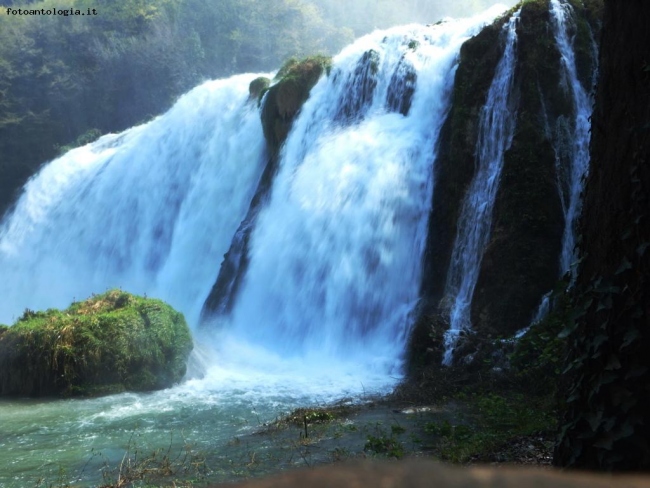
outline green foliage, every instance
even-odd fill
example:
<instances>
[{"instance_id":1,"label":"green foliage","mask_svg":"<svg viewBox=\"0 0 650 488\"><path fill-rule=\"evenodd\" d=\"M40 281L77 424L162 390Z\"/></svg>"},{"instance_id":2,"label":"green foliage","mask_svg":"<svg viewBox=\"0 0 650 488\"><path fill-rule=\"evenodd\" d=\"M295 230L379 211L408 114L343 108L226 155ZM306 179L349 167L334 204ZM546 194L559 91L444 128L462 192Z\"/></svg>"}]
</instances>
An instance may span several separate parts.
<instances>
[{"instance_id":1,"label":"green foliage","mask_svg":"<svg viewBox=\"0 0 650 488\"><path fill-rule=\"evenodd\" d=\"M286 420L297 425L301 425L305 422L309 424L322 423L327 423L332 421L338 417L338 413L333 410L329 410L324 408L305 409L301 408L294 411L288 416Z\"/></svg>"},{"instance_id":2,"label":"green foliage","mask_svg":"<svg viewBox=\"0 0 650 488\"><path fill-rule=\"evenodd\" d=\"M592 141L592 155L604 181L599 184L597 179L588 179L582 228L584 236L581 246L582 256L574 299L575 315L562 334L567 338L571 354L563 372L570 381L565 391L567 405L554 461L563 466L611 471L637 471L650 469L650 454L648 416L650 409L650 392L648 351L650 342L650 243L649 220L650 176L648 169L649 139L636 136L637 128L632 125L646 122L650 90L647 81L622 73L619 66L607 57L625 46L636 61L645 60L645 51L639 51L636 36L620 36L627 41L605 43L603 80L620 87L626 98L601 97L597 102L595 111L596 127L603 127ZM619 29L627 29L627 25L635 16L633 8L624 13L628 18L620 22ZM638 106L642 108L637 116L632 115ZM613 194L609 190L612 186L618 190Z\"/></svg>"},{"instance_id":3,"label":"green foliage","mask_svg":"<svg viewBox=\"0 0 650 488\"><path fill-rule=\"evenodd\" d=\"M83 146L92 142L98 139L102 134L100 130L96 129L90 129L81 135L72 143L68 145L62 146L58 149L58 153L61 155L77 147Z\"/></svg>"},{"instance_id":4,"label":"green foliage","mask_svg":"<svg viewBox=\"0 0 650 488\"><path fill-rule=\"evenodd\" d=\"M404 447L398 436L406 431L399 425L392 425L390 435L385 432L378 425L376 428L376 435L368 435L367 440L364 447L364 451L368 451L378 455L400 459L404 456Z\"/></svg>"},{"instance_id":5,"label":"green foliage","mask_svg":"<svg viewBox=\"0 0 650 488\"><path fill-rule=\"evenodd\" d=\"M573 310L570 296L567 290L568 282L560 281L550 298L552 310L540 322L533 324L523 337L518 340L510 359L514 374L524 389L532 393L541 394L552 394L556 392L563 368L563 362L566 355L566 336L563 332L573 321Z\"/></svg>"},{"instance_id":6,"label":"green foliage","mask_svg":"<svg viewBox=\"0 0 650 488\"><path fill-rule=\"evenodd\" d=\"M276 83L270 87L262 111L262 122L265 138L272 154L276 153L288 134L294 119L304 103L308 99L311 88L315 85L323 73L328 73L331 66L331 58L324 56L312 56L299 61L292 58L285 62L283 66L275 77Z\"/></svg>"},{"instance_id":7,"label":"green foliage","mask_svg":"<svg viewBox=\"0 0 650 488\"><path fill-rule=\"evenodd\" d=\"M503 395L492 393L474 393L465 398L469 411L466 421L453 424L448 421L427 423L424 428L425 433L437 438L434 451L441 459L457 463L464 463L473 459L490 460L494 453L510 443L513 439L543 432L551 432L555 426L555 416L548 397L531 401L530 395L514 394Z\"/></svg>"},{"instance_id":8,"label":"green foliage","mask_svg":"<svg viewBox=\"0 0 650 488\"><path fill-rule=\"evenodd\" d=\"M303 80L307 77L307 82L311 81L312 76L311 73L320 73L324 72L329 75L332 63L331 56L316 55L310 56L300 60L294 57L287 59L275 75L274 80L279 81Z\"/></svg>"},{"instance_id":9,"label":"green foliage","mask_svg":"<svg viewBox=\"0 0 650 488\"><path fill-rule=\"evenodd\" d=\"M192 348L192 340L183 316L161 301L137 297L121 291L115 290L72 304L67 310L25 311L15 324L0 336L0 394L47 395L94 395L112 393L125 390L145 391L167 387L181 379L185 372L185 362Z\"/></svg>"}]
</instances>

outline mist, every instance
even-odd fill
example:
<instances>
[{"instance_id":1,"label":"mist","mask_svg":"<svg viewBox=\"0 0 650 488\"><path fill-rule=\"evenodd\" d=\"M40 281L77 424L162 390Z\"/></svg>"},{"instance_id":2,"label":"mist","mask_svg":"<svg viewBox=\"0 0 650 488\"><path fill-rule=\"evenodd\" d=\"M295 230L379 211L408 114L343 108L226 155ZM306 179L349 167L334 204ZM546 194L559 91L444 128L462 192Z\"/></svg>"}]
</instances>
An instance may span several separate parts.
<instances>
[{"instance_id":1,"label":"mist","mask_svg":"<svg viewBox=\"0 0 650 488\"><path fill-rule=\"evenodd\" d=\"M518 0L505 0L501 1L487 0L406 0L397 2L393 0L359 0L355 2L346 2L339 0L313 0L309 3L314 4L320 10L322 17L340 27L349 28L356 37L375 30L403 24L416 23L426 24L435 23L447 17L465 17L473 15L485 10L494 5L501 4L511 7L516 4Z\"/></svg>"}]
</instances>

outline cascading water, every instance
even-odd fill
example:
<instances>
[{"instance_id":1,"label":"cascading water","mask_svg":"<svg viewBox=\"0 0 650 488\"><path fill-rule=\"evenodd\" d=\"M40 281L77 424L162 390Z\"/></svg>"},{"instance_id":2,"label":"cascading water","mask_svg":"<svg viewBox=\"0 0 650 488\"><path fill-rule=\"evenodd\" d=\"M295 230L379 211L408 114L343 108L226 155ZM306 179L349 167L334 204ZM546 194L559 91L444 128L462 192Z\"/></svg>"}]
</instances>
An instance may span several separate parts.
<instances>
[{"instance_id":1,"label":"cascading water","mask_svg":"<svg viewBox=\"0 0 650 488\"><path fill-rule=\"evenodd\" d=\"M11 472L0 473L0 485L23 486L46 471L51 477L61 463L78 467L91 450L104 452L110 462L119 462L126 444L136 429L145 434L151 449L170 445L170 429L182 430L173 446L194 443L211 452L222 463L247 447L235 447L227 441L288 409L351 395L382 391L393 386L420 280L420 267L432 190L432 166L438 134L448 108L460 44L506 8L498 7L472 19L426 27L410 26L365 36L336 57L330 75L322 78L303 107L283 148L268 207L260 211L250 241L250 263L230 313L220 318L220 330L205 328L192 363L201 363L202 375L170 390L146 395L126 394L98 399L42 402L3 401L0 411L0 465L12 465ZM248 85L253 74L205 84L186 95L166 114L149 123L74 150L44 167L28 184L13 213L3 223L0 231L1 321L11 323L24 308L59 307L114 286L164 299L184 313L194 328L221 261L247 211L267 160L256 104L246 103ZM92 459L86 463L97 474L104 459Z\"/></svg>"},{"instance_id":2,"label":"cascading water","mask_svg":"<svg viewBox=\"0 0 650 488\"><path fill-rule=\"evenodd\" d=\"M571 287L576 277L572 268L576 260L576 224L581 211L581 194L583 186L582 182L589 169L590 120L593 104L593 90L587 91L578 78L574 45L574 36L569 35L571 31L575 31L575 24L573 8L567 1L551 0L550 7L554 38L560 54L562 87L572 101L572 119L568 122L563 118L557 121L558 128L554 141L558 185L565 221L560 258L560 274L568 273ZM549 292L543 296L530 324L540 323L552 308L552 292ZM597 60L597 49L592 39L593 60ZM519 333L526 332L526 328Z\"/></svg>"},{"instance_id":3,"label":"cascading water","mask_svg":"<svg viewBox=\"0 0 650 488\"><path fill-rule=\"evenodd\" d=\"M471 329L470 309L484 251L489 240L492 218L492 214L505 152L511 145L516 119L516 110L513 106L512 93L516 55L516 29L519 17L519 11L513 14L504 28L506 35L506 43L504 53L496 68L495 75L488 93L486 103L480 114L478 139L476 149L476 173L468 190L458 222L458 229L448 273L445 294L450 305L450 328L445 334L445 352L442 364L451 365L454 348L461 332Z\"/></svg>"},{"instance_id":4,"label":"cascading water","mask_svg":"<svg viewBox=\"0 0 650 488\"><path fill-rule=\"evenodd\" d=\"M572 6L567 1L551 0L551 15L555 40L561 56L561 72L563 89L569 94L573 105L572 109L573 119L570 124L568 143L568 168L563 168L558 156L559 186L565 219L565 224L560 262L561 273L565 273L571 270L572 265L576 259L575 249L576 241L576 223L581 210L582 179L587 174L589 166L590 117L592 112L593 101L591 91L587 91L578 78L574 46L574 39L569 35L571 24L575 22ZM572 273L571 282L575 278ZM556 155L560 152L556 148Z\"/></svg>"},{"instance_id":5,"label":"cascading water","mask_svg":"<svg viewBox=\"0 0 650 488\"><path fill-rule=\"evenodd\" d=\"M27 184L15 210L0 228L0 268L2 272L0 322L12 323L25 308L38 309L67 306L73 298L82 299L111 287L121 287L132 292L163 298L185 314L190 323L195 321L222 256L246 210L265 163L265 149L260 119L254 103L247 103L247 83L253 78L249 75L206 83L187 94L166 114L146 124L117 135L104 136L95 143L73 150L49 164Z\"/></svg>"},{"instance_id":6,"label":"cascading water","mask_svg":"<svg viewBox=\"0 0 650 488\"><path fill-rule=\"evenodd\" d=\"M395 367L403 351L411 313L417 301L432 186L432 165L439 130L446 115L458 49L467 36L477 32L475 23L445 23L432 27L408 27L375 34L358 41L335 59L331 74L315 86L282 151L280 167L269 206L260 215L251 241L250 264L232 315L223 326L252 342L264 344L285 355L353 357L358 366L370 362L381 369Z\"/></svg>"}]
</instances>

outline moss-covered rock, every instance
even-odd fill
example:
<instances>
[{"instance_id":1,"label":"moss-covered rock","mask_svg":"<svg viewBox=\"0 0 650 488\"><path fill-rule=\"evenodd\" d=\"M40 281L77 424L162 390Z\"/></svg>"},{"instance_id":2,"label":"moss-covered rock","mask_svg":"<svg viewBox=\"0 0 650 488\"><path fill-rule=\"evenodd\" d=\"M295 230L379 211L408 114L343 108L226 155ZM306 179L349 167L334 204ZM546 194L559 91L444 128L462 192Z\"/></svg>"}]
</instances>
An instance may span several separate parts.
<instances>
[{"instance_id":1,"label":"moss-covered rock","mask_svg":"<svg viewBox=\"0 0 650 488\"><path fill-rule=\"evenodd\" d=\"M269 78L263 77L258 77L252 81L249 85L249 99L254 100L260 100L263 95L268 89L270 85L271 81Z\"/></svg>"},{"instance_id":2,"label":"moss-covered rock","mask_svg":"<svg viewBox=\"0 0 650 488\"><path fill-rule=\"evenodd\" d=\"M192 339L183 315L160 300L138 297L119 290L113 290L85 301L75 303L63 311L51 309L43 312L26 311L12 327L0 329L0 395L50 396L55 395L99 395L124 391L148 391L168 387L181 380L185 372L187 358L192 348Z\"/></svg>"},{"instance_id":3,"label":"moss-covered rock","mask_svg":"<svg viewBox=\"0 0 650 488\"><path fill-rule=\"evenodd\" d=\"M270 87L262 111L262 121L265 138L271 154L277 153L288 134L295 118L300 109L309 96L309 92L323 73L329 71L331 64L331 58L322 56L313 56L300 61L291 59L281 68L275 78L276 83Z\"/></svg>"}]
</instances>

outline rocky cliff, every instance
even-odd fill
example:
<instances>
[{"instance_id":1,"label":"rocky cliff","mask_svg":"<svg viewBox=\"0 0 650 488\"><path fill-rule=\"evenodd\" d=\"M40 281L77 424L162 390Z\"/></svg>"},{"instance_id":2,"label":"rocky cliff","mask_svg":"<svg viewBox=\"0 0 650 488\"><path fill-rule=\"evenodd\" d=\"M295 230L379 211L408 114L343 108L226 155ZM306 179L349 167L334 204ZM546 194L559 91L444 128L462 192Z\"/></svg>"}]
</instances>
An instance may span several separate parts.
<instances>
[{"instance_id":1,"label":"rocky cliff","mask_svg":"<svg viewBox=\"0 0 650 488\"><path fill-rule=\"evenodd\" d=\"M560 259L566 218L562 193L565 165L569 163L564 147L571 136L575 108L562 66L561 54L555 38L549 0L524 2L463 45L454 85L453 101L440 144L440 154L435 166L436 177L424 269L421 317L415 327L411 350L412 366L439 360L443 347L442 334L449 325L450 296L446 296L450 262L459 226L459 214L476 170L479 115L504 48L503 24L520 8L517 31L516 60L512 98L515 102L512 116L517 118L512 142L505 153L494 207L489 241L483 250L478 277L470 305L471 333L461 338L457 358L473 357L487 339L511 336L530 324L543 295L552 288L562 274ZM568 29L579 79L585 92L591 92L596 59L594 38L598 35L601 6L599 2L572 2L568 8L572 15Z\"/></svg>"}]
</instances>

